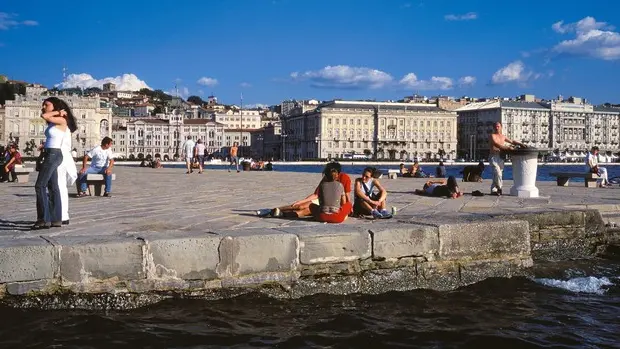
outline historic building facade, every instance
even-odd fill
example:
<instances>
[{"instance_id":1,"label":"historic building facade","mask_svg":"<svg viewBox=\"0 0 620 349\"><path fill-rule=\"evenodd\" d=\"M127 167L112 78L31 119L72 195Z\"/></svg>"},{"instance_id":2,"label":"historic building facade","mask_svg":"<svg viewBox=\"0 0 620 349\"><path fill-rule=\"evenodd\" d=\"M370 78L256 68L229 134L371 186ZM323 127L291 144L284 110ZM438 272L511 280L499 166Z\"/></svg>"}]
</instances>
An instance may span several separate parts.
<instances>
[{"instance_id":1,"label":"historic building facade","mask_svg":"<svg viewBox=\"0 0 620 349\"><path fill-rule=\"evenodd\" d=\"M498 121L503 124L503 132L508 138L518 140L529 146L546 149L575 150L584 151L596 145L603 151L611 151L616 152L620 150L618 129L620 125L620 109L614 108L597 107L587 103L581 99L572 97L565 101L560 99L551 101L534 101L533 96L523 96L521 101L495 101L472 103L457 110L458 115L459 155L473 159L485 159L489 154L488 138L493 129L493 124Z\"/></svg>"},{"instance_id":2,"label":"historic building facade","mask_svg":"<svg viewBox=\"0 0 620 349\"><path fill-rule=\"evenodd\" d=\"M17 142L22 151L27 148L27 143L38 145L43 143L45 139L44 133L47 123L40 117L43 100L51 95L44 90L27 90L26 95L16 95L14 100L6 100L3 133L3 142ZM111 109L108 104L97 96L93 97L84 97L76 95L56 95L67 102L76 118L78 129L73 135L72 146L81 155L99 144L102 138L111 134Z\"/></svg>"},{"instance_id":3,"label":"historic building facade","mask_svg":"<svg viewBox=\"0 0 620 349\"><path fill-rule=\"evenodd\" d=\"M170 160L182 155L182 147L189 135L195 141L202 139L209 153L219 152L224 145L224 125L205 119L185 119L182 115L170 114L162 118L144 118L127 121L123 127L120 122L115 128L113 135L114 142L113 152L128 159L138 159L159 157L164 160Z\"/></svg>"},{"instance_id":4,"label":"historic building facade","mask_svg":"<svg viewBox=\"0 0 620 349\"><path fill-rule=\"evenodd\" d=\"M315 158L342 158L362 156L380 159L405 160L417 158L429 160L443 158L450 159L456 157L457 141L457 114L428 104L397 103L389 102L347 101L336 100L320 104L312 110L282 118L282 129L281 136L283 157L288 160Z\"/></svg>"}]
</instances>

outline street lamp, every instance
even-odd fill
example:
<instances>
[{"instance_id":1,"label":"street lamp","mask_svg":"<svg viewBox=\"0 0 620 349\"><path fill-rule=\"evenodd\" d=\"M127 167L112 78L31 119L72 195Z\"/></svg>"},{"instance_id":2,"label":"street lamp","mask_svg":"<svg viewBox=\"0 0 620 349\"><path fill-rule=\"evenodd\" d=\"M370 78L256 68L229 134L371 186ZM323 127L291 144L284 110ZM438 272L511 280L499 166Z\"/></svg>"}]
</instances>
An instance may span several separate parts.
<instances>
[{"instance_id":1,"label":"street lamp","mask_svg":"<svg viewBox=\"0 0 620 349\"><path fill-rule=\"evenodd\" d=\"M285 147L285 140L287 136L288 138L288 134L282 133L281 132L282 144L283 144L282 149L282 161L286 161L285 154L286 154Z\"/></svg>"},{"instance_id":2,"label":"street lamp","mask_svg":"<svg viewBox=\"0 0 620 349\"><path fill-rule=\"evenodd\" d=\"M260 158L263 159L264 159L264 136L265 135L261 134L257 137L257 142L258 140L261 144L261 149Z\"/></svg>"},{"instance_id":3,"label":"street lamp","mask_svg":"<svg viewBox=\"0 0 620 349\"><path fill-rule=\"evenodd\" d=\"M321 134L318 134L315 138L315 142L317 145L317 158L320 159L322 158L321 145Z\"/></svg>"},{"instance_id":4,"label":"street lamp","mask_svg":"<svg viewBox=\"0 0 620 349\"><path fill-rule=\"evenodd\" d=\"M469 137L470 143L470 160L474 160L475 158L475 154L476 148L475 139L476 135L475 134L471 134Z\"/></svg>"}]
</instances>

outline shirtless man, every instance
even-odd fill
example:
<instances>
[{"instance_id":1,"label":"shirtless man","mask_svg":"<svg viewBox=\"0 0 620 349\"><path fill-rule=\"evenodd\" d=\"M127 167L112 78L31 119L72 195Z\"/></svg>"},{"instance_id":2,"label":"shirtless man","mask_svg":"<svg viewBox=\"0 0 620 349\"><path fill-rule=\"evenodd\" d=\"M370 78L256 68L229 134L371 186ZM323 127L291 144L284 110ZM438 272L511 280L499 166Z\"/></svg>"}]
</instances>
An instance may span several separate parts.
<instances>
[{"instance_id":1,"label":"shirtless man","mask_svg":"<svg viewBox=\"0 0 620 349\"><path fill-rule=\"evenodd\" d=\"M502 134L502 125L499 121L494 124L494 132L489 137L489 147L490 149L489 162L493 170L493 181L491 187L491 195L502 195L502 187L503 183L502 179L504 162L500 155L501 150L508 151L513 150L515 146L526 147L523 143L509 139Z\"/></svg>"}]
</instances>

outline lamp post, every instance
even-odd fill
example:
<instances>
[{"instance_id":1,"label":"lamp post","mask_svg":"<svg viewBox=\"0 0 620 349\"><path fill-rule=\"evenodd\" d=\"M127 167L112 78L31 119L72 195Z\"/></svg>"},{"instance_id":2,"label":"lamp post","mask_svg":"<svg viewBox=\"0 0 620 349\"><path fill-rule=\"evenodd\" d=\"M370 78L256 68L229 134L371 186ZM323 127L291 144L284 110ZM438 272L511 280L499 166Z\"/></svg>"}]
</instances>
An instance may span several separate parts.
<instances>
[{"instance_id":1,"label":"lamp post","mask_svg":"<svg viewBox=\"0 0 620 349\"><path fill-rule=\"evenodd\" d=\"M286 144L285 140L287 136L288 138L288 134L282 133L281 132L282 144L282 161L286 161L285 154L286 154L285 145Z\"/></svg>"},{"instance_id":2,"label":"lamp post","mask_svg":"<svg viewBox=\"0 0 620 349\"><path fill-rule=\"evenodd\" d=\"M261 145L261 149L260 156L261 159L264 159L264 136L265 135L261 134L257 137L257 141L259 141Z\"/></svg>"},{"instance_id":3,"label":"lamp post","mask_svg":"<svg viewBox=\"0 0 620 349\"><path fill-rule=\"evenodd\" d=\"M470 140L470 160L474 160L475 158L475 150L476 152L475 145L475 137L477 137L473 134L472 134L469 136Z\"/></svg>"},{"instance_id":4,"label":"lamp post","mask_svg":"<svg viewBox=\"0 0 620 349\"><path fill-rule=\"evenodd\" d=\"M317 158L320 159L322 158L321 145L321 134L318 134L315 138L315 142L317 145Z\"/></svg>"}]
</instances>

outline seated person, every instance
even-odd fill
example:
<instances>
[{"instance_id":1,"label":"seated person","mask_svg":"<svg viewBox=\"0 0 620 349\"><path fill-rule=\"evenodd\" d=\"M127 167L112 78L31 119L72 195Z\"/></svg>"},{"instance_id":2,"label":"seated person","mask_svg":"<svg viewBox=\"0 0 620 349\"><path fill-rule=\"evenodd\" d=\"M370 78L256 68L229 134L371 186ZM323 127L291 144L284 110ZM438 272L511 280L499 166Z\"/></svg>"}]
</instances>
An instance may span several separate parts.
<instances>
[{"instance_id":1,"label":"seated person","mask_svg":"<svg viewBox=\"0 0 620 349\"><path fill-rule=\"evenodd\" d=\"M163 164L162 166L160 158L155 158L155 159L152 163L152 168L163 168Z\"/></svg>"},{"instance_id":2,"label":"seated person","mask_svg":"<svg viewBox=\"0 0 620 349\"><path fill-rule=\"evenodd\" d=\"M401 176L406 177L411 177L411 173L407 170L403 162L399 166L399 172Z\"/></svg>"},{"instance_id":3,"label":"seated person","mask_svg":"<svg viewBox=\"0 0 620 349\"><path fill-rule=\"evenodd\" d=\"M105 190L104 197L111 197L112 175L112 171L114 164L113 154L111 149L113 141L108 137L104 137L100 145L96 147L86 154L83 159L83 164L79 174L80 192L78 193L78 197L87 196L87 174L100 174L104 175L105 181ZM89 159L92 160L90 167L87 168L87 163Z\"/></svg>"},{"instance_id":4,"label":"seated person","mask_svg":"<svg viewBox=\"0 0 620 349\"><path fill-rule=\"evenodd\" d=\"M17 149L16 144L11 144L8 148L7 160L3 166L3 170L2 177L0 182L4 182L9 181L9 174L12 176L10 182L17 182L17 177L15 169L15 165L22 164L22 160L21 155Z\"/></svg>"},{"instance_id":5,"label":"seated person","mask_svg":"<svg viewBox=\"0 0 620 349\"><path fill-rule=\"evenodd\" d=\"M608 176L607 169L598 165L598 159L599 149L597 146L593 146L590 151L586 156L585 161L586 167L586 171L591 173L595 173L601 177L597 182L599 182L599 187L603 188L609 186Z\"/></svg>"},{"instance_id":6,"label":"seated person","mask_svg":"<svg viewBox=\"0 0 620 349\"><path fill-rule=\"evenodd\" d=\"M362 177L355 180L355 184L353 212L357 215L371 215L375 218L391 218L392 215L386 209L386 202L387 192L381 185L378 179L374 178L375 167L368 167L363 170ZM378 192L374 192L376 187Z\"/></svg>"},{"instance_id":7,"label":"seated person","mask_svg":"<svg viewBox=\"0 0 620 349\"><path fill-rule=\"evenodd\" d=\"M484 171L485 167L484 162L480 161L477 165L471 165L465 166L462 172L463 176L463 181L466 182L482 182L482 175Z\"/></svg>"},{"instance_id":8,"label":"seated person","mask_svg":"<svg viewBox=\"0 0 620 349\"><path fill-rule=\"evenodd\" d=\"M446 169L442 160L441 162L440 160L439 164L436 169L436 173L435 177L438 178L445 178L446 176Z\"/></svg>"},{"instance_id":9,"label":"seated person","mask_svg":"<svg viewBox=\"0 0 620 349\"><path fill-rule=\"evenodd\" d=\"M337 169L333 167L327 167L324 172L324 176L318 188L318 196L319 204L311 203L309 206L313 216L318 222L336 223L340 223L346 220L351 210L351 203L347 198L343 185L338 181L339 173Z\"/></svg>"},{"instance_id":10,"label":"seated person","mask_svg":"<svg viewBox=\"0 0 620 349\"><path fill-rule=\"evenodd\" d=\"M271 171L273 170L273 166L271 162L269 161L268 161L264 168L265 171Z\"/></svg>"},{"instance_id":11,"label":"seated person","mask_svg":"<svg viewBox=\"0 0 620 349\"><path fill-rule=\"evenodd\" d=\"M455 176L451 176L447 179L437 180L430 180L425 183L422 190L418 189L414 190L416 194L436 197L457 198L462 196L463 194L459 189Z\"/></svg>"},{"instance_id":12,"label":"seated person","mask_svg":"<svg viewBox=\"0 0 620 349\"><path fill-rule=\"evenodd\" d=\"M418 178L426 178L431 177L423 171L420 166L417 159L411 167L409 172L411 176L411 177Z\"/></svg>"},{"instance_id":13,"label":"seated person","mask_svg":"<svg viewBox=\"0 0 620 349\"><path fill-rule=\"evenodd\" d=\"M313 213L310 210L310 204L313 203L318 204L320 185L323 182L324 178L323 178L313 193L308 196L304 199L294 202L293 204L272 209L260 210L256 211L256 214L262 217L268 217L266 216L277 217L300 218L309 216ZM331 173L331 168L335 168L338 173L338 180L343 186L347 201L350 202L349 195L351 191L351 181L349 176L345 173L341 171L341 165L337 162L329 162L322 173ZM351 212L350 208L347 214Z\"/></svg>"}]
</instances>

